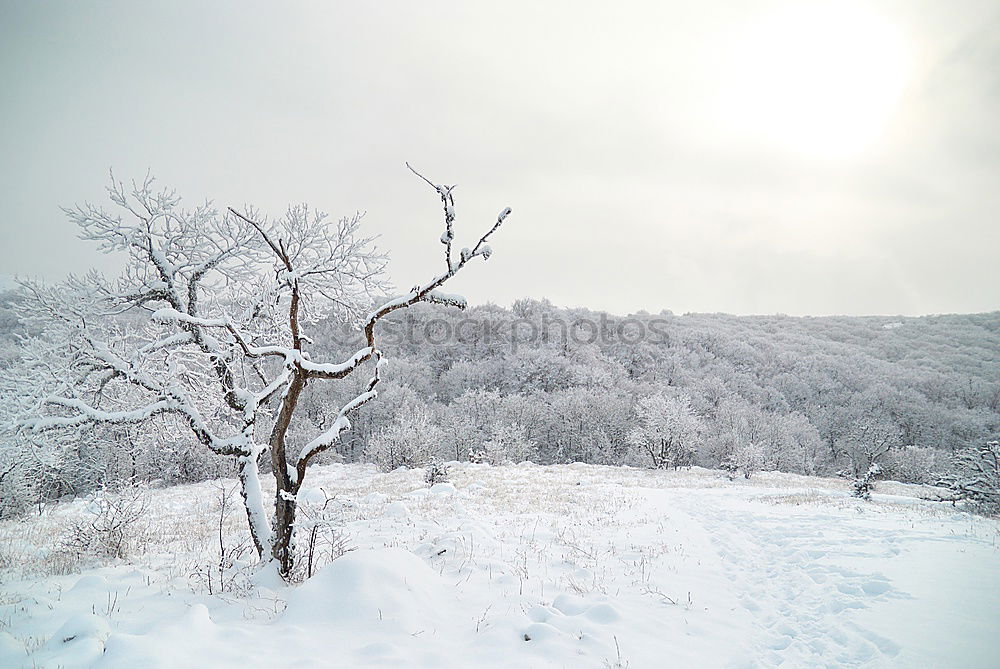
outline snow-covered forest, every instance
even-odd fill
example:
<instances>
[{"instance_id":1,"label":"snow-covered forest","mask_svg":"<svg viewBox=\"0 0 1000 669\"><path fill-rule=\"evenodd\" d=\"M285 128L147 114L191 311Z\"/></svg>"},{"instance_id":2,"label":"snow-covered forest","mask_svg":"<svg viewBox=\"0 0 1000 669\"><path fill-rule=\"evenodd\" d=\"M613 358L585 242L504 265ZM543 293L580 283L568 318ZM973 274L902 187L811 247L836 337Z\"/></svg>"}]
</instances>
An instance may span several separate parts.
<instances>
[{"instance_id":1,"label":"snow-covered forest","mask_svg":"<svg viewBox=\"0 0 1000 669\"><path fill-rule=\"evenodd\" d=\"M579 462L647 467L695 465L822 475L862 475L876 453L886 477L903 482L933 483L952 470L955 452L997 439L1000 428L1000 313L917 317L737 317L718 314L636 314L620 316L556 307L544 300L523 299L510 308L483 306L461 311L423 304L391 318L385 339L393 361L385 367L379 401L364 409L333 449L338 461L421 466L432 460L557 463ZM213 454L189 435L156 432L127 426L84 429L69 448L31 449L27 441L7 441L2 455L4 514L9 515L37 502L127 481L192 482L234 473L232 460ZM336 418L336 398L361 388L361 381L309 386L303 396L305 423L288 437L301 446L309 432L321 430ZM327 359L361 342L359 333L336 322L321 322L311 329L315 352ZM19 358L17 337L30 331L13 310L14 292L3 296L4 366L9 370ZM661 456L660 440L670 441Z\"/></svg>"}]
</instances>

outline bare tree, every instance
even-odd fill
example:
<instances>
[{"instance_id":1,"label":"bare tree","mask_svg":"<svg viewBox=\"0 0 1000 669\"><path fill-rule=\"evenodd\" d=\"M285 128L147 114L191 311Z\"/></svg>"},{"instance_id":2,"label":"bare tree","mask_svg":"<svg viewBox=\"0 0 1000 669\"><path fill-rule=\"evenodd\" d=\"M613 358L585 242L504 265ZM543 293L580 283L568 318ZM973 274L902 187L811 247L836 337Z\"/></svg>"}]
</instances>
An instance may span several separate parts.
<instances>
[{"instance_id":1,"label":"bare tree","mask_svg":"<svg viewBox=\"0 0 1000 669\"><path fill-rule=\"evenodd\" d=\"M125 272L113 281L94 273L51 287L27 281L20 316L42 327L42 334L25 342L25 362L16 381L29 398L19 424L27 431L64 430L92 424L150 424L154 416L175 419L155 421L167 430L181 422L211 451L235 457L252 540L263 562L274 562L285 577L291 572L297 499L308 465L350 428L349 414L376 397L384 355L379 346L379 321L393 312L423 301L465 308L465 299L437 290L476 257L488 258L492 252L488 241L511 211L506 207L473 247L453 253L455 212L452 186L437 185L410 169L435 189L444 207L444 272L367 312L386 288L384 273L386 258L360 230L360 215L333 222L304 205L293 206L280 219L268 220L252 209L217 211L210 202L186 211L173 191L154 191L152 178L127 186L113 177L109 192L115 211L88 204L66 211L86 239L97 242L103 251L126 254ZM312 380L342 379L366 365L373 371L363 391L340 406L331 425L299 449L289 449L286 438L304 388ZM313 361L304 329L328 317L355 322L364 334L364 346L340 362ZM276 488L273 515L268 513L262 497L257 460L269 452Z\"/></svg>"}]
</instances>

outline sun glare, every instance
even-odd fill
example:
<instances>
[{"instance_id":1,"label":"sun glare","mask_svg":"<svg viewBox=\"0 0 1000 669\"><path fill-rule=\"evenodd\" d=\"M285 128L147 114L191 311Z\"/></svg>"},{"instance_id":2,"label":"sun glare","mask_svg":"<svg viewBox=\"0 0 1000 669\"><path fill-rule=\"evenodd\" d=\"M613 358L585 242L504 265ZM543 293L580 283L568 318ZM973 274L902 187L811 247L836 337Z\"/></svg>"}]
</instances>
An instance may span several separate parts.
<instances>
[{"instance_id":1,"label":"sun glare","mask_svg":"<svg viewBox=\"0 0 1000 669\"><path fill-rule=\"evenodd\" d=\"M751 25L732 44L726 69L731 80L723 84L720 108L723 121L732 132L751 142L819 157L842 158L859 155L872 145L885 130L901 96L907 78L907 48L900 31L887 20L863 8L841 3L814 5L796 5L770 15Z\"/></svg>"}]
</instances>

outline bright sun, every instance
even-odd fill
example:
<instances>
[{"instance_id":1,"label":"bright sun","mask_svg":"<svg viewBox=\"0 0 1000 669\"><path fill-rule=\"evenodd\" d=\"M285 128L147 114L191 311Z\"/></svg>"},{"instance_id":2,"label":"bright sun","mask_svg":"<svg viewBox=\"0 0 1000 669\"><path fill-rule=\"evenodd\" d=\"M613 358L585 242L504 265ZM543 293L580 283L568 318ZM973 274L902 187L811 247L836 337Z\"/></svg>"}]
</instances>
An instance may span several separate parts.
<instances>
[{"instance_id":1,"label":"bright sun","mask_svg":"<svg viewBox=\"0 0 1000 669\"><path fill-rule=\"evenodd\" d=\"M722 121L736 134L753 142L822 158L843 158L859 155L883 133L901 96L907 77L907 48L901 34L891 23L863 8L845 3L796 5L770 15L749 26L732 44L726 69L731 80L722 87Z\"/></svg>"}]
</instances>

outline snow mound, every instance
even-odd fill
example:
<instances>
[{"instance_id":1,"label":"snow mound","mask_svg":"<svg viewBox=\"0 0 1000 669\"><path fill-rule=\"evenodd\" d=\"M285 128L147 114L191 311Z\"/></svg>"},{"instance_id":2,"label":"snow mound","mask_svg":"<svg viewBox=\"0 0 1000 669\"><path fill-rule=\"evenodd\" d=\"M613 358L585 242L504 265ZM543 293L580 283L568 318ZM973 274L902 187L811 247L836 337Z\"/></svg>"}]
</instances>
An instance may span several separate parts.
<instances>
[{"instance_id":1,"label":"snow mound","mask_svg":"<svg viewBox=\"0 0 1000 669\"><path fill-rule=\"evenodd\" d=\"M98 639L102 641L107 638L110 633L110 628L106 619L93 613L81 613L70 617L52 636L47 645L58 648L60 644L65 644L84 639Z\"/></svg>"},{"instance_id":2,"label":"snow mound","mask_svg":"<svg viewBox=\"0 0 1000 669\"><path fill-rule=\"evenodd\" d=\"M85 574L78 579L68 593L77 595L102 593L107 592L110 586L107 581L101 576L97 574Z\"/></svg>"},{"instance_id":3,"label":"snow mound","mask_svg":"<svg viewBox=\"0 0 1000 669\"><path fill-rule=\"evenodd\" d=\"M385 515L391 517L404 518L409 515L409 509L403 502L397 501L388 505L385 510Z\"/></svg>"},{"instance_id":4,"label":"snow mound","mask_svg":"<svg viewBox=\"0 0 1000 669\"><path fill-rule=\"evenodd\" d=\"M281 619L283 623L308 627L319 625L348 629L360 627L370 631L375 627L394 634L401 632L433 634L440 626L446 613L454 608L454 591L422 560L411 552L396 548L353 551L334 561L289 595L286 610Z\"/></svg>"},{"instance_id":5,"label":"snow mound","mask_svg":"<svg viewBox=\"0 0 1000 669\"><path fill-rule=\"evenodd\" d=\"M162 668L185 666L238 666L241 649L245 649L250 633L245 629L222 628L213 621L206 606L200 603L195 603L178 616L159 621L142 634L114 633L108 637L99 666L103 668L133 667Z\"/></svg>"},{"instance_id":6,"label":"snow mound","mask_svg":"<svg viewBox=\"0 0 1000 669\"><path fill-rule=\"evenodd\" d=\"M453 484L446 482L441 482L433 485L430 489L430 493L434 495L451 495L457 492L455 487Z\"/></svg>"},{"instance_id":7,"label":"snow mound","mask_svg":"<svg viewBox=\"0 0 1000 669\"><path fill-rule=\"evenodd\" d=\"M327 500L327 496L323 490L319 488L303 488L298 493L297 497L300 503L315 504L324 504Z\"/></svg>"}]
</instances>

